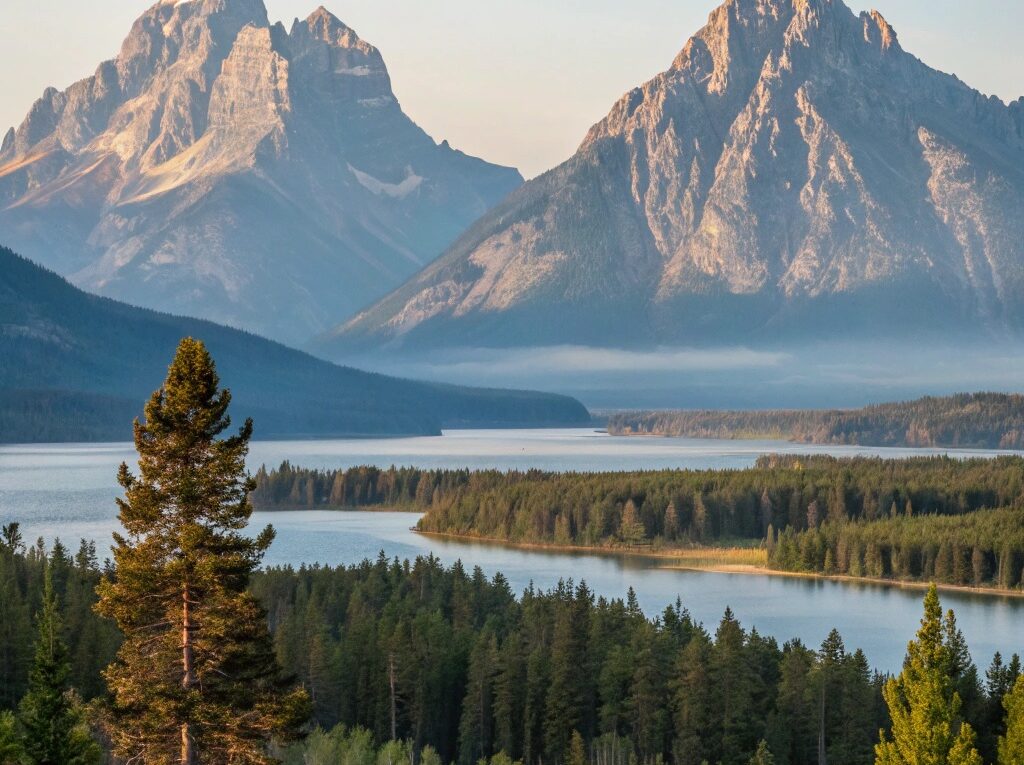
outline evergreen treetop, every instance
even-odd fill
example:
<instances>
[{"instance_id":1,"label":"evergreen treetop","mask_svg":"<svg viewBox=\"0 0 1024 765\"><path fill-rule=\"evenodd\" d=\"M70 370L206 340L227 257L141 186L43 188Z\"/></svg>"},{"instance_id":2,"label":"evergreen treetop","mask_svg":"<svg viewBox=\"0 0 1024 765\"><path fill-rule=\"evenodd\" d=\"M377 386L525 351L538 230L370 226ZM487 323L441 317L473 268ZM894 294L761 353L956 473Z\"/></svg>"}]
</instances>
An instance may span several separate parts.
<instances>
[{"instance_id":1,"label":"evergreen treetop","mask_svg":"<svg viewBox=\"0 0 1024 765\"><path fill-rule=\"evenodd\" d=\"M900 675L887 681L883 692L892 720L891 737L882 732L876 750L876 765L981 765L981 758L975 747L975 732L960 716L961 700L954 687L956 648L947 641L948 636L956 634L956 625L943 617L936 586L932 585L924 599L924 614L915 640L910 642L904 668Z\"/></svg>"}]
</instances>

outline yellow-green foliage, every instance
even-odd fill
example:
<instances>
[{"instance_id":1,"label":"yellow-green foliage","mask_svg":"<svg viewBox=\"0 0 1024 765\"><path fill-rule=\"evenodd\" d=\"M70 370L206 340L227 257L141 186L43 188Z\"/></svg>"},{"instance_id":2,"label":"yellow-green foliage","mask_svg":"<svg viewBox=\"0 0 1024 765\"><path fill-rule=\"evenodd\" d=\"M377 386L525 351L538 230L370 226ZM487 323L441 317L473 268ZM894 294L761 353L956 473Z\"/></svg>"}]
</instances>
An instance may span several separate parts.
<instances>
[{"instance_id":1,"label":"yellow-green foliage","mask_svg":"<svg viewBox=\"0 0 1024 765\"><path fill-rule=\"evenodd\" d=\"M907 660L901 674L886 683L883 694L892 718L891 735L882 731L876 750L876 765L981 765L982 760L975 747L975 731L960 718L961 700L954 688L952 673L953 656L947 641L948 623L943 617L936 588L932 585L924 600L924 615L916 639L909 644Z\"/></svg>"},{"instance_id":2,"label":"yellow-green foliage","mask_svg":"<svg viewBox=\"0 0 1024 765\"><path fill-rule=\"evenodd\" d=\"M1003 702L1006 713L1006 733L999 741L999 765L1019 765L1024 762L1024 675L1016 681L1011 693L1007 694Z\"/></svg>"}]
</instances>

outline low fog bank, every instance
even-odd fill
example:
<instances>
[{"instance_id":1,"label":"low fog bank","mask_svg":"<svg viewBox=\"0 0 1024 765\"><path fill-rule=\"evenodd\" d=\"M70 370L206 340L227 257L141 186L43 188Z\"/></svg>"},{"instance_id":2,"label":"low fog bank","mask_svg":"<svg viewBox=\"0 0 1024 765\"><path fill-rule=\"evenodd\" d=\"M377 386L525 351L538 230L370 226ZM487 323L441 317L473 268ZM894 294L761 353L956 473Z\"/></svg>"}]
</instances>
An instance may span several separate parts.
<instances>
[{"instance_id":1,"label":"low fog bank","mask_svg":"<svg viewBox=\"0 0 1024 765\"><path fill-rule=\"evenodd\" d=\"M829 344L761 350L741 347L715 348L662 348L640 351L574 346L560 346L504 349L464 348L415 356L361 355L344 361L370 370L409 377L468 385L540 389L575 396L593 410L649 408L851 408L873 403L973 391L1021 392L1024 388L1024 344L1001 344L944 347L861 343Z\"/></svg>"}]
</instances>

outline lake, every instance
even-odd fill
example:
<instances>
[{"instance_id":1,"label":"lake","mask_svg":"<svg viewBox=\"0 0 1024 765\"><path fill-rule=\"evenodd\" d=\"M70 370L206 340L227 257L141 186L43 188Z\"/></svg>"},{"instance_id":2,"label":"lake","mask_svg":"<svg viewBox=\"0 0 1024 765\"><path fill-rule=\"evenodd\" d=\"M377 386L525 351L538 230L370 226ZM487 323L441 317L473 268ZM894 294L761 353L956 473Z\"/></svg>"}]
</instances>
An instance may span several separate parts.
<instances>
[{"instance_id":1,"label":"lake","mask_svg":"<svg viewBox=\"0 0 1024 765\"><path fill-rule=\"evenodd\" d=\"M712 630L728 605L742 622L782 641L796 637L816 647L832 627L839 628L849 648L862 647L875 668L893 671L900 667L905 646L917 627L923 593L916 589L756 575L665 570L665 561L627 556L553 553L425 537L410 531L418 516L399 513L304 511L254 514L253 526L273 523L279 534L266 559L267 565L350 564L383 552L390 557L408 558L432 553L449 564L460 558L467 567L480 566L489 576L501 570L518 592L531 583L546 589L562 578L583 579L599 595L622 598L632 585L645 612L654 615L677 599ZM933 453L992 456L995 452L811 446L769 441L731 441L611 436L592 430L450 431L439 437L387 439L253 442L249 467L278 464L285 459L304 467L335 468L364 464L511 469L532 467L564 471L671 468L744 468L764 453L872 454L891 457ZM64 444L52 445L0 446L0 522L20 521L26 539L59 537L73 547L80 538L98 540L102 558L116 524L116 466L135 457L131 444ZM996 650L1007 654L1024 650L1024 599L950 592L942 594L944 605L955 609L976 661L985 668Z\"/></svg>"}]
</instances>

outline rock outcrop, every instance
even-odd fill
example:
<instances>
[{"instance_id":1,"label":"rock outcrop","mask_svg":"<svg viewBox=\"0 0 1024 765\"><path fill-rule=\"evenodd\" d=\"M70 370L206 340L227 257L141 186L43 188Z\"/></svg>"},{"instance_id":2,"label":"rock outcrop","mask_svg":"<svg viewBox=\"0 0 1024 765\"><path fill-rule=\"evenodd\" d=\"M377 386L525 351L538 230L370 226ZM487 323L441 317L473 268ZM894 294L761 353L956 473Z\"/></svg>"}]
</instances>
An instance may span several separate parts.
<instances>
[{"instance_id":1,"label":"rock outcrop","mask_svg":"<svg viewBox=\"0 0 1024 765\"><path fill-rule=\"evenodd\" d=\"M322 7L289 29L269 22L262 0L162 0L136 21L118 56L63 92L47 89L18 129L6 135L0 149L0 241L65 275L86 289L149 307L215 320L284 340L303 342L396 286L436 256L471 222L522 182L516 170L494 166L436 143L401 111L380 52Z\"/></svg>"},{"instance_id":2,"label":"rock outcrop","mask_svg":"<svg viewBox=\"0 0 1024 765\"><path fill-rule=\"evenodd\" d=\"M337 352L386 343L396 347L581 343L624 346L733 342L778 344L805 337L918 337L932 332L997 335L1024 329L1024 98L1010 106L922 63L902 48L896 32L878 12L854 14L839 0L727 0L688 42L667 71L622 97L567 162L521 188L475 224L451 249L414 279L324 339L325 348Z\"/></svg>"}]
</instances>

